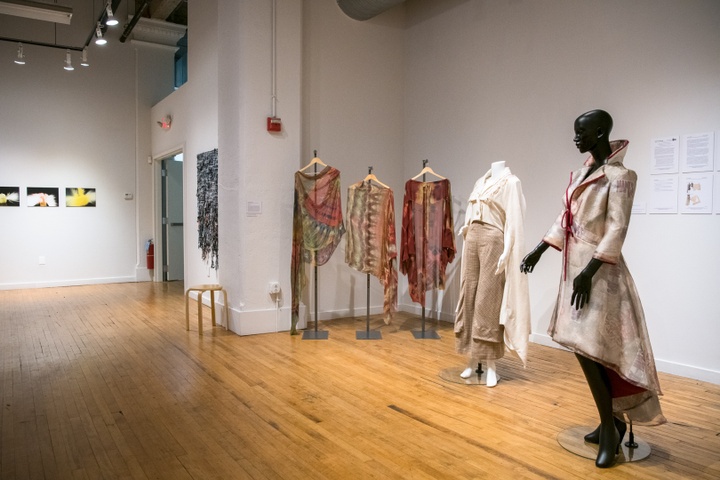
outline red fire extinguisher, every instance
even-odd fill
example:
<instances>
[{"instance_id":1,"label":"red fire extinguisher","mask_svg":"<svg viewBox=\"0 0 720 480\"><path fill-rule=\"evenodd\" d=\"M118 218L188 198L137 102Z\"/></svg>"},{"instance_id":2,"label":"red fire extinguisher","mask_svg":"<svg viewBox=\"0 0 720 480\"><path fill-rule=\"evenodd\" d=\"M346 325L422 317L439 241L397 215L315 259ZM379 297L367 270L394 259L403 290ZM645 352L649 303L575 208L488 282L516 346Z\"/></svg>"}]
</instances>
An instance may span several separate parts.
<instances>
[{"instance_id":1,"label":"red fire extinguisher","mask_svg":"<svg viewBox=\"0 0 720 480\"><path fill-rule=\"evenodd\" d=\"M146 251L147 267L150 271L154 269L154 245L152 240L148 240L147 244L146 245Z\"/></svg>"}]
</instances>

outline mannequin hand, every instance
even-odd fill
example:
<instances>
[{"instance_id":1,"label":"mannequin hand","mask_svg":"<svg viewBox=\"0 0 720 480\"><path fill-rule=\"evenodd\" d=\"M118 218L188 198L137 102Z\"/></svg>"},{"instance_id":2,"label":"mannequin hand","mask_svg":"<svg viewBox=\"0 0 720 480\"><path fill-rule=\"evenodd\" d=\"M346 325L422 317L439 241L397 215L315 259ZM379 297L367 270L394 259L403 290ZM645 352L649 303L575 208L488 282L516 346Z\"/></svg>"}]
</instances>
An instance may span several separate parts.
<instances>
[{"instance_id":1,"label":"mannequin hand","mask_svg":"<svg viewBox=\"0 0 720 480\"><path fill-rule=\"evenodd\" d=\"M548 243L540 242L535 249L525 256L520 266L521 272L526 273L532 273L533 269L540 259L542 255L549 246Z\"/></svg>"},{"instance_id":2,"label":"mannequin hand","mask_svg":"<svg viewBox=\"0 0 720 480\"><path fill-rule=\"evenodd\" d=\"M504 272L505 272L507 261L507 254L503 253L500 257L498 261L497 267L494 275L498 275Z\"/></svg>"},{"instance_id":3,"label":"mannequin hand","mask_svg":"<svg viewBox=\"0 0 720 480\"><path fill-rule=\"evenodd\" d=\"M463 240L466 236L466 232L468 228L467 225L463 225L459 230L458 232L458 236L462 236L463 238Z\"/></svg>"},{"instance_id":4,"label":"mannequin hand","mask_svg":"<svg viewBox=\"0 0 720 480\"><path fill-rule=\"evenodd\" d=\"M575 305L576 310L579 310L589 303L590 297L590 293L592 286L592 279L596 272L604 263L598 259L592 258L588 264L574 280L573 283L573 292L571 298L571 305Z\"/></svg>"},{"instance_id":5,"label":"mannequin hand","mask_svg":"<svg viewBox=\"0 0 720 480\"><path fill-rule=\"evenodd\" d=\"M543 252L536 248L531 252L525 256L521 263L520 268L521 272L528 274L528 273L532 273L535 266L538 263Z\"/></svg>"},{"instance_id":6,"label":"mannequin hand","mask_svg":"<svg viewBox=\"0 0 720 480\"><path fill-rule=\"evenodd\" d=\"M574 305L577 311L589 303L592 283L592 276L588 275L584 272L582 272L573 280L573 292L571 298L571 305Z\"/></svg>"}]
</instances>

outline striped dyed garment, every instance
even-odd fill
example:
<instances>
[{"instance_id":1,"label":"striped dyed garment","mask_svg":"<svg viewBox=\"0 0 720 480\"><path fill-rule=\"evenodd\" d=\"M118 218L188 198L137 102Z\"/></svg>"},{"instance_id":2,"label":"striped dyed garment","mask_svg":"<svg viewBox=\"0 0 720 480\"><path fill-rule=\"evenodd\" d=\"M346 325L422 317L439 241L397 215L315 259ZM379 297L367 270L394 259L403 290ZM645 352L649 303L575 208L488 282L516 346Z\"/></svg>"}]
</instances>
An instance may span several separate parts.
<instances>
[{"instance_id":1,"label":"striped dyed garment","mask_svg":"<svg viewBox=\"0 0 720 480\"><path fill-rule=\"evenodd\" d=\"M384 287L384 319L386 324L390 323L397 304L397 272L395 268L397 257L394 205L394 195L391 189L363 181L352 185L348 188L347 204L348 234L346 238L346 248L345 261L351 267L363 273L370 274L378 278Z\"/></svg>"},{"instance_id":2,"label":"striped dyed garment","mask_svg":"<svg viewBox=\"0 0 720 480\"><path fill-rule=\"evenodd\" d=\"M431 182L423 182L412 180L406 181L403 209L400 261L400 272L407 275L411 299L425 307L425 291L435 289L443 290L445 286L445 273L447 264L453 261L456 251L453 227L452 199L450 183L447 179Z\"/></svg>"},{"instance_id":3,"label":"striped dyed garment","mask_svg":"<svg viewBox=\"0 0 720 480\"><path fill-rule=\"evenodd\" d=\"M318 174L309 174L299 171L295 173L295 183L293 217L293 230L291 268L291 291L292 295L291 316L291 334L297 334L296 326L298 322L300 297L307 283L304 264L308 263L319 266L325 264L332 255L345 232L342 215L340 183L340 171L327 165Z\"/></svg>"}]
</instances>

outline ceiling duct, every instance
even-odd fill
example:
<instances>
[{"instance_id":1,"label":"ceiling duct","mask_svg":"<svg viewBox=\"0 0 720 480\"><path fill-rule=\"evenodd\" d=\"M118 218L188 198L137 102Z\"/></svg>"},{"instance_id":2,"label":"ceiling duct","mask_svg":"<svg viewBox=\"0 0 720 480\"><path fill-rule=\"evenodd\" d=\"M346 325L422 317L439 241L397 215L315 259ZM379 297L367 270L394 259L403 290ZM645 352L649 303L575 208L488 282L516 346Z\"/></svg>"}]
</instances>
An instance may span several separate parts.
<instances>
[{"instance_id":1,"label":"ceiling duct","mask_svg":"<svg viewBox=\"0 0 720 480\"><path fill-rule=\"evenodd\" d=\"M404 2L406 0L337 0L338 5L346 15L356 20L367 20L376 16Z\"/></svg>"}]
</instances>

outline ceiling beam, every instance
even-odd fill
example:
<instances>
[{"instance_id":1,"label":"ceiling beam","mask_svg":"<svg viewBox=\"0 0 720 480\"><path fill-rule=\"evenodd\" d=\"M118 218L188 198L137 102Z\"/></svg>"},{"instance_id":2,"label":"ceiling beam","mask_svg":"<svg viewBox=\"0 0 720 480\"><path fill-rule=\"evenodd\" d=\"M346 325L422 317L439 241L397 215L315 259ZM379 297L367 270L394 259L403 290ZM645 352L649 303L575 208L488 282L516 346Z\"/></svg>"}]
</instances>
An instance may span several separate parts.
<instances>
[{"instance_id":1,"label":"ceiling beam","mask_svg":"<svg viewBox=\"0 0 720 480\"><path fill-rule=\"evenodd\" d=\"M149 2L150 6L150 12L151 18L155 19L166 20L183 0L152 0Z\"/></svg>"}]
</instances>

